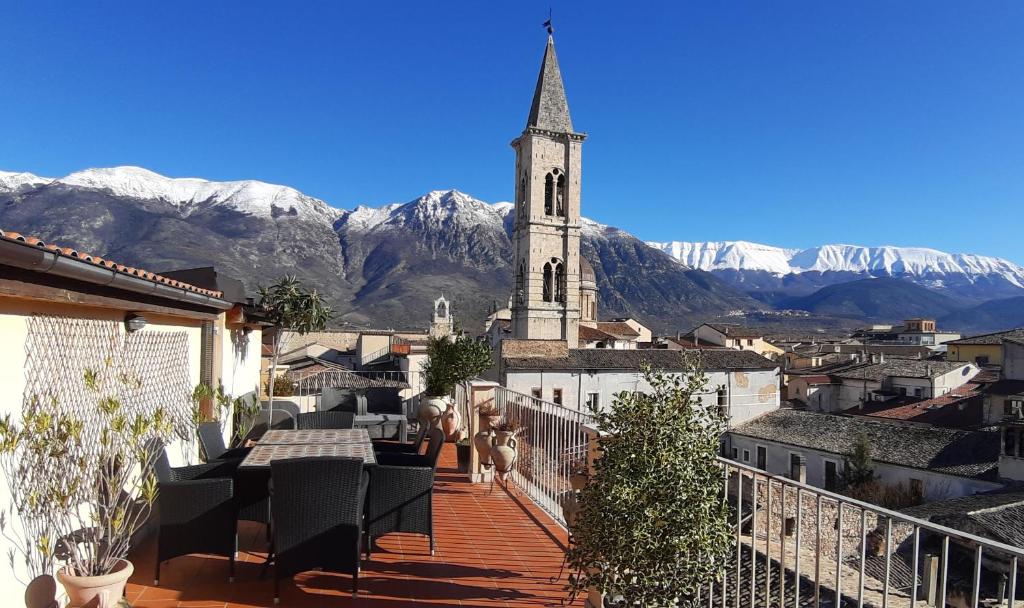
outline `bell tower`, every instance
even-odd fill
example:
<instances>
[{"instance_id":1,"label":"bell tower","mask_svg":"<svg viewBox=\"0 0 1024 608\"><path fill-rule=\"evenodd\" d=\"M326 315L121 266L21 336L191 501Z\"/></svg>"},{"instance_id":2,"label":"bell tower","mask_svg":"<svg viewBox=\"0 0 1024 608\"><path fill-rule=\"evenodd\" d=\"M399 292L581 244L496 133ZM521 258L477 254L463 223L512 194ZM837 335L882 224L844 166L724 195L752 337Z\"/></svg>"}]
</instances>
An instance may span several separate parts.
<instances>
[{"instance_id":1,"label":"bell tower","mask_svg":"<svg viewBox=\"0 0 1024 608\"><path fill-rule=\"evenodd\" d=\"M515 227L513 234L515 257L513 266L514 280L512 299L512 334L515 339L545 340L565 340L570 348L577 348L580 316L580 212L581 150L586 134L574 132L552 38L549 34L525 131L511 144L516 153Z\"/></svg>"}]
</instances>

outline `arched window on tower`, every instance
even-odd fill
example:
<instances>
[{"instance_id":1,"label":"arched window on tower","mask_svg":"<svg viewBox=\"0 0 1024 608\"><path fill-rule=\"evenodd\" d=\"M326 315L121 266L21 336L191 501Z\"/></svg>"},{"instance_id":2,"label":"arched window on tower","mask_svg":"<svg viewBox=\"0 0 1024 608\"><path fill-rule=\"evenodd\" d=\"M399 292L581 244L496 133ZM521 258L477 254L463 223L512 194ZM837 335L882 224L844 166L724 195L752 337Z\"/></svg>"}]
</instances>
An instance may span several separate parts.
<instances>
[{"instance_id":1,"label":"arched window on tower","mask_svg":"<svg viewBox=\"0 0 1024 608\"><path fill-rule=\"evenodd\" d=\"M565 184L566 182L564 174L558 176L557 180L556 203L556 214L561 217L566 217L565 200Z\"/></svg>"},{"instance_id":2,"label":"arched window on tower","mask_svg":"<svg viewBox=\"0 0 1024 608\"><path fill-rule=\"evenodd\" d=\"M554 178L552 174L548 173L545 178L544 210L546 215L552 215L553 213Z\"/></svg>"},{"instance_id":3,"label":"arched window on tower","mask_svg":"<svg viewBox=\"0 0 1024 608\"><path fill-rule=\"evenodd\" d=\"M517 200L517 209L518 221L521 222L527 216L526 209L526 177L525 173L520 177L519 190Z\"/></svg>"},{"instance_id":4,"label":"arched window on tower","mask_svg":"<svg viewBox=\"0 0 1024 608\"><path fill-rule=\"evenodd\" d=\"M566 278L564 268L564 264L558 263L555 267L555 301L564 303L566 300Z\"/></svg>"},{"instance_id":5,"label":"arched window on tower","mask_svg":"<svg viewBox=\"0 0 1024 608\"><path fill-rule=\"evenodd\" d=\"M515 291L516 301L520 304L525 304L525 260L520 265L516 275L516 280Z\"/></svg>"},{"instance_id":6,"label":"arched window on tower","mask_svg":"<svg viewBox=\"0 0 1024 608\"><path fill-rule=\"evenodd\" d=\"M543 270L543 288L542 295L543 301L548 302L553 301L553 271L551 263L545 263Z\"/></svg>"}]
</instances>

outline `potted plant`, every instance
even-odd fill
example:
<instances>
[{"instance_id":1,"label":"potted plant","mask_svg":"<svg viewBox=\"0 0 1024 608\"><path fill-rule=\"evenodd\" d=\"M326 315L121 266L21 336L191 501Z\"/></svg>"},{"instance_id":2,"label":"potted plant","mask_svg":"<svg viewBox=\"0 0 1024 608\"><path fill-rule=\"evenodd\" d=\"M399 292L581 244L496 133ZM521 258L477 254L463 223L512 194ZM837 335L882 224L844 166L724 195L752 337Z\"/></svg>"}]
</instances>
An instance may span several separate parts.
<instances>
[{"instance_id":1,"label":"potted plant","mask_svg":"<svg viewBox=\"0 0 1024 608\"><path fill-rule=\"evenodd\" d=\"M444 416L454 418L454 428L459 426L458 414L448 398L453 393L455 386L471 379L490 368L493 364L490 347L486 343L477 341L467 336L463 335L456 338L447 337L433 337L429 339L427 351L428 358L422 367L425 380L425 397L421 402L418 414L420 421L433 427L440 424Z\"/></svg>"},{"instance_id":2,"label":"potted plant","mask_svg":"<svg viewBox=\"0 0 1024 608\"><path fill-rule=\"evenodd\" d=\"M571 596L599 594L624 606L659 606L696 605L698 592L724 570L732 542L728 503L721 498L722 471L716 460L720 436L726 427L726 419L715 403L702 403L700 396L706 391L707 379L695 357L683 356L683 374L665 374L644 366L643 375L650 388L647 392L627 391L617 394L610 408L592 412L600 435L597 440L600 456L595 460L586 482L567 503L573 542L567 552Z\"/></svg>"},{"instance_id":3,"label":"potted plant","mask_svg":"<svg viewBox=\"0 0 1024 608\"><path fill-rule=\"evenodd\" d=\"M112 606L122 597L125 584L134 570L127 558L131 539L148 517L157 494L157 483L152 469L160 445L172 434L172 424L161 407L145 413L130 411L124 400L141 383L126 373L115 370L109 361L104 371L85 370L86 408L65 409L55 400L30 399L24 407L20 424L11 421L9 416L0 421L0 457L13 499L11 515L18 518L20 533L4 524L4 536L22 539L16 545L23 556L44 572L53 566L58 554L65 564L56 571L72 606Z\"/></svg>"},{"instance_id":4,"label":"potted plant","mask_svg":"<svg viewBox=\"0 0 1024 608\"><path fill-rule=\"evenodd\" d=\"M517 455L516 449L518 444L516 434L523 428L516 417L507 416L494 427L494 433L493 444L490 449L490 455L499 479L504 480L514 467Z\"/></svg>"},{"instance_id":5,"label":"potted plant","mask_svg":"<svg viewBox=\"0 0 1024 608\"><path fill-rule=\"evenodd\" d=\"M469 471L472 447L468 438L461 438L456 443L456 448L458 467L459 473L468 473Z\"/></svg>"},{"instance_id":6,"label":"potted plant","mask_svg":"<svg viewBox=\"0 0 1024 608\"><path fill-rule=\"evenodd\" d=\"M259 288L260 301L259 306L269 324L273 327L269 376L267 385L268 407L272 418L274 397L292 395L293 387L290 382L277 377L277 368L282 349L285 343L284 332L294 332L300 335L323 330L334 313L315 289L308 292L294 276L286 276L273 285ZM287 387L277 388L282 381L287 383Z\"/></svg>"}]
</instances>

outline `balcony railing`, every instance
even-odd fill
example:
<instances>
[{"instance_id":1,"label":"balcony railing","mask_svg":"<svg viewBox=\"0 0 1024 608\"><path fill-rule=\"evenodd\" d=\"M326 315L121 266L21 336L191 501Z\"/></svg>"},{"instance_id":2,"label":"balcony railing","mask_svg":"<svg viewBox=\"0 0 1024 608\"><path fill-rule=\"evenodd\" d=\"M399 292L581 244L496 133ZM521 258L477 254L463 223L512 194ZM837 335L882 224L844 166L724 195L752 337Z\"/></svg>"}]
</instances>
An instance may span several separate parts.
<instances>
[{"instance_id":1,"label":"balcony railing","mask_svg":"<svg viewBox=\"0 0 1024 608\"><path fill-rule=\"evenodd\" d=\"M593 418L588 414L498 386L494 394L494 403L505 421L517 421L523 427L517 434L517 457L511 476L512 481L525 492L528 497L560 524L565 525L560 503L570 490L569 477L573 472L585 468L587 455L588 435L583 425L593 425Z\"/></svg>"},{"instance_id":2,"label":"balcony railing","mask_svg":"<svg viewBox=\"0 0 1024 608\"><path fill-rule=\"evenodd\" d=\"M1002 605L1005 600L1013 607L1019 563L1024 556L1024 549L925 521L776 475L737 462L719 458L723 469L724 499L730 501L736 545L722 575L705 589L707 606L763 606L917 606L919 601L934 606Z\"/></svg>"}]
</instances>

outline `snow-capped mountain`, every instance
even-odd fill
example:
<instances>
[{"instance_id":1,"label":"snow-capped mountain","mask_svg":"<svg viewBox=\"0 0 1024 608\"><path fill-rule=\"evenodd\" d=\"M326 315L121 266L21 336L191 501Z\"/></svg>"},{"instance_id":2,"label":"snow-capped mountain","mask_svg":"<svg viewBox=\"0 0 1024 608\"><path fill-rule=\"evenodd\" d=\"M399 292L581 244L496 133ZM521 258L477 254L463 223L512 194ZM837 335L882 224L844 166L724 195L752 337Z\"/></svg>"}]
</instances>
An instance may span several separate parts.
<instances>
[{"instance_id":1,"label":"snow-capped mountain","mask_svg":"<svg viewBox=\"0 0 1024 608\"><path fill-rule=\"evenodd\" d=\"M211 264L255 287L284 274L294 274L324 292L337 309L339 320L374 326L414 327L424 323L432 301L441 292L452 298L466 323L479 322L493 302L504 303L510 290L514 204L507 202L487 203L457 190L435 190L407 202L342 210L292 188L251 180L218 182L195 178L169 178L136 166L83 170L58 179L0 171L0 228L37 236L155 271ZM1005 260L915 248L830 245L802 251L743 242L707 243L645 243L626 232L583 217L581 251L594 267L601 293L601 316L635 316L661 329L674 331L720 315L766 311L830 285L879 276L905 278L958 299L956 307L1023 293L1024 269Z\"/></svg>"},{"instance_id":2,"label":"snow-capped mountain","mask_svg":"<svg viewBox=\"0 0 1024 608\"><path fill-rule=\"evenodd\" d=\"M52 178L41 177L30 173L22 172L10 172L0 171L0 194L14 192L18 192L49 183L53 181Z\"/></svg>"},{"instance_id":3,"label":"snow-capped mountain","mask_svg":"<svg viewBox=\"0 0 1024 608\"><path fill-rule=\"evenodd\" d=\"M850 273L874 276L898 276L917 279L934 286L942 286L943 276L969 282L1001 280L1016 288L1024 288L1024 268L1005 259L968 254L949 253L927 248L886 246L876 247L836 244L803 249L788 249L744 241L706 242L648 242L650 246L663 250L685 266L710 271L753 271L769 273L779 277L791 274L814 273Z\"/></svg>"},{"instance_id":4,"label":"snow-capped mountain","mask_svg":"<svg viewBox=\"0 0 1024 608\"><path fill-rule=\"evenodd\" d=\"M507 302L511 281L513 203L486 203L458 190L436 190L407 202L342 210L288 187L253 181L216 182L198 178L169 178L136 166L83 170L58 179L3 173L0 188L0 228L30 234L155 271L211 264L242 280L251 288L285 274L293 274L325 293L337 310L339 320L374 326L416 327L427 322L431 303L441 292L453 300L466 326L481 322L491 304ZM644 245L631 235L585 220L582 248L596 270L603 299L602 314L639 316L658 326L685 324L725 310L756 309L763 306L704 272L681 270L671 258Z\"/></svg>"},{"instance_id":5,"label":"snow-capped mountain","mask_svg":"<svg viewBox=\"0 0 1024 608\"><path fill-rule=\"evenodd\" d=\"M340 212L321 200L307 196L292 188L253 180L218 182L195 178L169 178L141 167L124 166L111 168L88 169L54 180L51 184L105 191L115 196L128 198L161 201L176 206L186 215L203 205L210 206L222 206L255 216L268 217L286 214L317 217L330 221L336 219Z\"/></svg>"}]
</instances>

